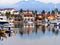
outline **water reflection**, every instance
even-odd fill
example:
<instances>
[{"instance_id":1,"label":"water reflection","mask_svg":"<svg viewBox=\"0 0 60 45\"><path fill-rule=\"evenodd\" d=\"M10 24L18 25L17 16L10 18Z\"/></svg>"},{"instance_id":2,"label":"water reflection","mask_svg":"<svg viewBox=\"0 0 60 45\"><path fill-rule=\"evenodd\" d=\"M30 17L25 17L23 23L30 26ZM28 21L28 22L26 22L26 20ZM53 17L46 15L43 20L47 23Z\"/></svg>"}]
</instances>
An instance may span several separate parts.
<instances>
[{"instance_id":1,"label":"water reflection","mask_svg":"<svg viewBox=\"0 0 60 45\"><path fill-rule=\"evenodd\" d=\"M22 36L26 34L30 35L31 34L33 35L34 32L37 36L38 32L40 32L39 34L44 34L45 35L45 34L48 35L48 33L50 33L51 31L52 35L54 34L54 35L58 35L59 34L59 29L57 29L55 27L53 27L48 24L46 27L45 25L39 25L39 26L32 28L29 27L28 28L23 28L23 30L19 30L20 35L22 35ZM41 32L40 31L41 31Z\"/></svg>"},{"instance_id":2,"label":"water reflection","mask_svg":"<svg viewBox=\"0 0 60 45\"><path fill-rule=\"evenodd\" d=\"M12 33L16 33L14 31L10 30L11 31L4 30L0 30L0 39L2 42L4 38L10 37L14 34Z\"/></svg>"},{"instance_id":3,"label":"water reflection","mask_svg":"<svg viewBox=\"0 0 60 45\"><path fill-rule=\"evenodd\" d=\"M33 38L34 39L34 38L39 38L44 36L53 36L53 35L58 36L60 34L60 29L56 28L59 27L58 25L57 27L55 26L55 27L50 25L49 23L46 27L45 25L36 25L35 27L25 27L25 28L23 26L21 27L20 25L19 28L13 28L11 30L14 31L14 34L19 34L19 36L24 38ZM7 38L7 36L9 37L11 37L13 34L10 31L7 31L5 33L0 33L0 39L3 40L3 38ZM7 33L5 34L5 33ZM4 37L2 38L2 37ZM6 35L7 34L7 35Z\"/></svg>"},{"instance_id":4,"label":"water reflection","mask_svg":"<svg viewBox=\"0 0 60 45\"><path fill-rule=\"evenodd\" d=\"M19 31L19 32L21 35L22 36L23 35L23 31Z\"/></svg>"}]
</instances>

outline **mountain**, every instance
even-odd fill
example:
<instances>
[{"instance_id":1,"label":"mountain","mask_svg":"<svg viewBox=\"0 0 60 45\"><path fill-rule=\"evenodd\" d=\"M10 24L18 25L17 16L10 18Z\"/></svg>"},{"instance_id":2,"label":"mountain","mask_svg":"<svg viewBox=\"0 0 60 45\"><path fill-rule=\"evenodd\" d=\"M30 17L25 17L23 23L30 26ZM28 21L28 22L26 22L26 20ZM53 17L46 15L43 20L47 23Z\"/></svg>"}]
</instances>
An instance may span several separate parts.
<instances>
[{"instance_id":1,"label":"mountain","mask_svg":"<svg viewBox=\"0 0 60 45\"><path fill-rule=\"evenodd\" d=\"M26 9L32 10L36 10L40 12L43 10L49 11L53 10L55 5L52 3L43 3L38 1L32 0L28 1L21 1L15 4L7 6L5 6L5 8L8 7L14 8L18 10L21 9L27 10ZM59 10L60 12L60 4L56 4L56 6Z\"/></svg>"},{"instance_id":2,"label":"mountain","mask_svg":"<svg viewBox=\"0 0 60 45\"><path fill-rule=\"evenodd\" d=\"M54 4L52 3L48 3L48 4L37 1L21 1L17 3L12 6L17 9L22 9L27 10L25 9L33 10L37 10L41 12L42 10L51 11L53 8L54 10Z\"/></svg>"}]
</instances>

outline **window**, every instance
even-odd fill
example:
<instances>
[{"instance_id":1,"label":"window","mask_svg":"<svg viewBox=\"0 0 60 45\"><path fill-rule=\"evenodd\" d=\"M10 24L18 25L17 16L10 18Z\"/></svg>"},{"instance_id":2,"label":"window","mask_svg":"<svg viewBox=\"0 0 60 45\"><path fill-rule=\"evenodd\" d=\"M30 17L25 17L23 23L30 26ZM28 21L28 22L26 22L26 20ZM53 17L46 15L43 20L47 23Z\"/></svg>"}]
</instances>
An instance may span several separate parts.
<instances>
[{"instance_id":1,"label":"window","mask_svg":"<svg viewBox=\"0 0 60 45\"><path fill-rule=\"evenodd\" d=\"M30 20L33 22L33 19Z\"/></svg>"},{"instance_id":2,"label":"window","mask_svg":"<svg viewBox=\"0 0 60 45\"><path fill-rule=\"evenodd\" d=\"M32 17L32 15L29 16Z\"/></svg>"},{"instance_id":3,"label":"window","mask_svg":"<svg viewBox=\"0 0 60 45\"><path fill-rule=\"evenodd\" d=\"M28 22L30 19L29 17Z\"/></svg>"},{"instance_id":4,"label":"window","mask_svg":"<svg viewBox=\"0 0 60 45\"><path fill-rule=\"evenodd\" d=\"M30 24L27 25L30 26Z\"/></svg>"},{"instance_id":5,"label":"window","mask_svg":"<svg viewBox=\"0 0 60 45\"><path fill-rule=\"evenodd\" d=\"M23 16L26 17L26 15Z\"/></svg>"},{"instance_id":6,"label":"window","mask_svg":"<svg viewBox=\"0 0 60 45\"><path fill-rule=\"evenodd\" d=\"M8 19L11 20L11 18Z\"/></svg>"},{"instance_id":7,"label":"window","mask_svg":"<svg viewBox=\"0 0 60 45\"><path fill-rule=\"evenodd\" d=\"M20 21L20 19L17 20Z\"/></svg>"},{"instance_id":8,"label":"window","mask_svg":"<svg viewBox=\"0 0 60 45\"><path fill-rule=\"evenodd\" d=\"M17 19L14 20L17 21Z\"/></svg>"},{"instance_id":9,"label":"window","mask_svg":"<svg viewBox=\"0 0 60 45\"><path fill-rule=\"evenodd\" d=\"M33 24L30 25L33 26Z\"/></svg>"},{"instance_id":10,"label":"window","mask_svg":"<svg viewBox=\"0 0 60 45\"><path fill-rule=\"evenodd\" d=\"M27 26L27 24L24 25Z\"/></svg>"},{"instance_id":11,"label":"window","mask_svg":"<svg viewBox=\"0 0 60 45\"><path fill-rule=\"evenodd\" d=\"M0 18L0 20L3 20L3 18Z\"/></svg>"}]
</instances>

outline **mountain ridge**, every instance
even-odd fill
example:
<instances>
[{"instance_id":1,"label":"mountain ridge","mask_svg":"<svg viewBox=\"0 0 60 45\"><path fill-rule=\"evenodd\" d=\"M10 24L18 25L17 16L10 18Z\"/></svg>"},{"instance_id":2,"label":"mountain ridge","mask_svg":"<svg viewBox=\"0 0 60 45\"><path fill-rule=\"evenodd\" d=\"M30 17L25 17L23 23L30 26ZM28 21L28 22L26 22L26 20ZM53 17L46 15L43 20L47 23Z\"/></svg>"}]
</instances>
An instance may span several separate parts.
<instances>
[{"instance_id":1,"label":"mountain ridge","mask_svg":"<svg viewBox=\"0 0 60 45\"><path fill-rule=\"evenodd\" d=\"M55 4L51 3L45 3L37 1L33 1L35 0L31 1L33 0L29 1L21 1L12 5L4 6L0 6L0 7L9 8L14 8L18 10L22 9L27 10L27 9L32 10L36 10L41 12L43 10L50 11L54 9L55 8ZM57 5L56 3L56 9L57 7L60 12L60 3L58 3Z\"/></svg>"}]
</instances>

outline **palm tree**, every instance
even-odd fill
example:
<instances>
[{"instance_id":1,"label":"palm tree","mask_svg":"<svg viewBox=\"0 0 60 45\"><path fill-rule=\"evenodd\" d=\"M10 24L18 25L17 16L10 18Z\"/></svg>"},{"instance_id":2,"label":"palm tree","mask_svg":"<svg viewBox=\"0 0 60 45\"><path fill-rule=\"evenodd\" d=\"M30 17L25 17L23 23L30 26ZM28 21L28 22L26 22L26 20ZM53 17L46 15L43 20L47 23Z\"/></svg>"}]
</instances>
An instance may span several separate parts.
<instances>
[{"instance_id":1,"label":"palm tree","mask_svg":"<svg viewBox=\"0 0 60 45\"><path fill-rule=\"evenodd\" d=\"M34 13L35 17L35 22L37 19L37 11L36 9Z\"/></svg>"},{"instance_id":2,"label":"palm tree","mask_svg":"<svg viewBox=\"0 0 60 45\"><path fill-rule=\"evenodd\" d=\"M55 11L53 9L51 13L51 14L55 15Z\"/></svg>"},{"instance_id":3,"label":"palm tree","mask_svg":"<svg viewBox=\"0 0 60 45\"><path fill-rule=\"evenodd\" d=\"M50 14L50 10L49 12L46 14Z\"/></svg>"},{"instance_id":4,"label":"palm tree","mask_svg":"<svg viewBox=\"0 0 60 45\"><path fill-rule=\"evenodd\" d=\"M38 21L37 20L37 11L36 9L34 13L35 17L35 21ZM35 27L36 31L35 31L37 34L37 23L35 22Z\"/></svg>"},{"instance_id":5,"label":"palm tree","mask_svg":"<svg viewBox=\"0 0 60 45\"><path fill-rule=\"evenodd\" d=\"M44 35L45 33L45 26L42 26L42 31Z\"/></svg>"},{"instance_id":6,"label":"palm tree","mask_svg":"<svg viewBox=\"0 0 60 45\"><path fill-rule=\"evenodd\" d=\"M17 17L13 14L11 14L11 17Z\"/></svg>"},{"instance_id":7,"label":"palm tree","mask_svg":"<svg viewBox=\"0 0 60 45\"><path fill-rule=\"evenodd\" d=\"M45 10L44 10L40 13L45 14ZM43 19L45 19L45 16L43 16Z\"/></svg>"},{"instance_id":8,"label":"palm tree","mask_svg":"<svg viewBox=\"0 0 60 45\"><path fill-rule=\"evenodd\" d=\"M35 10L35 14L37 14L37 10Z\"/></svg>"},{"instance_id":9,"label":"palm tree","mask_svg":"<svg viewBox=\"0 0 60 45\"><path fill-rule=\"evenodd\" d=\"M45 10L44 10L40 13L45 14Z\"/></svg>"},{"instance_id":10,"label":"palm tree","mask_svg":"<svg viewBox=\"0 0 60 45\"><path fill-rule=\"evenodd\" d=\"M19 13L23 13L23 9L20 9Z\"/></svg>"},{"instance_id":11,"label":"palm tree","mask_svg":"<svg viewBox=\"0 0 60 45\"><path fill-rule=\"evenodd\" d=\"M45 14L45 10L42 10L41 14L43 15L42 23L45 23L46 22L46 18L47 18Z\"/></svg>"},{"instance_id":12,"label":"palm tree","mask_svg":"<svg viewBox=\"0 0 60 45\"><path fill-rule=\"evenodd\" d=\"M17 27L19 28L19 32L22 36L23 35L22 26L23 28L23 16L22 18L23 13L23 9L20 9L19 12L18 17L17 15L19 23L18 22ZM21 20L22 22L20 22Z\"/></svg>"},{"instance_id":13,"label":"palm tree","mask_svg":"<svg viewBox=\"0 0 60 45\"><path fill-rule=\"evenodd\" d=\"M23 16L22 18L23 13L23 9L20 9L19 14L18 18L19 17L22 21L23 20Z\"/></svg>"},{"instance_id":14,"label":"palm tree","mask_svg":"<svg viewBox=\"0 0 60 45\"><path fill-rule=\"evenodd\" d=\"M20 35L23 36L23 31L21 31L19 30Z\"/></svg>"},{"instance_id":15,"label":"palm tree","mask_svg":"<svg viewBox=\"0 0 60 45\"><path fill-rule=\"evenodd\" d=\"M33 11L32 12L35 16L35 12Z\"/></svg>"},{"instance_id":16,"label":"palm tree","mask_svg":"<svg viewBox=\"0 0 60 45\"><path fill-rule=\"evenodd\" d=\"M9 13L11 12L7 12L4 14L8 17L6 18L9 18L11 14Z\"/></svg>"},{"instance_id":17,"label":"palm tree","mask_svg":"<svg viewBox=\"0 0 60 45\"><path fill-rule=\"evenodd\" d=\"M52 32L55 33L55 29L53 28L52 27Z\"/></svg>"},{"instance_id":18,"label":"palm tree","mask_svg":"<svg viewBox=\"0 0 60 45\"><path fill-rule=\"evenodd\" d=\"M60 30L56 30L55 33L55 35L58 35L59 31Z\"/></svg>"},{"instance_id":19,"label":"palm tree","mask_svg":"<svg viewBox=\"0 0 60 45\"><path fill-rule=\"evenodd\" d=\"M19 16L21 19L22 20L24 19L22 17L23 13L23 9L20 9L19 12Z\"/></svg>"}]
</instances>

